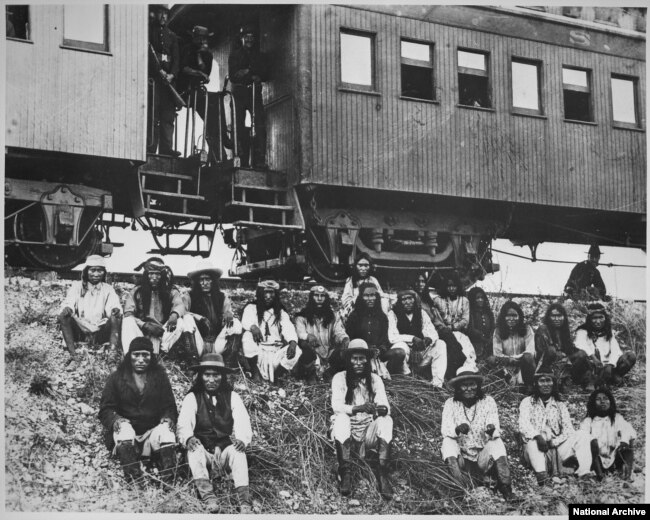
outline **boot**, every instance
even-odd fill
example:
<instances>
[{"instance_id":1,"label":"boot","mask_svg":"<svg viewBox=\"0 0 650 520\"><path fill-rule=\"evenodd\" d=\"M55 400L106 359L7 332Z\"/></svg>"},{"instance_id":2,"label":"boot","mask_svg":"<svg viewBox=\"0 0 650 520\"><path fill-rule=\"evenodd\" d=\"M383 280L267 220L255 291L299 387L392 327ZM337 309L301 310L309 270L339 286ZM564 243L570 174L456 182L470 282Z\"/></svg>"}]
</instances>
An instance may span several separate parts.
<instances>
[{"instance_id":1,"label":"boot","mask_svg":"<svg viewBox=\"0 0 650 520\"><path fill-rule=\"evenodd\" d=\"M184 337L184 341L186 358L189 366L197 365L199 362L199 356L194 334L189 332L185 332L181 335Z\"/></svg>"},{"instance_id":2,"label":"boot","mask_svg":"<svg viewBox=\"0 0 650 520\"><path fill-rule=\"evenodd\" d=\"M308 385L313 385L318 384L319 381L316 372L316 365L315 361L314 361L302 367L307 386Z\"/></svg>"},{"instance_id":3,"label":"boot","mask_svg":"<svg viewBox=\"0 0 650 520\"><path fill-rule=\"evenodd\" d=\"M550 480L547 472L545 471L541 471L543 472L535 472L535 476L538 484L540 486L544 486L548 484L549 484Z\"/></svg>"},{"instance_id":4,"label":"boot","mask_svg":"<svg viewBox=\"0 0 650 520\"><path fill-rule=\"evenodd\" d=\"M511 501L514 497L512 490L510 471L506 457L502 456L495 461L498 481L498 488L504 497L506 501Z\"/></svg>"},{"instance_id":5,"label":"boot","mask_svg":"<svg viewBox=\"0 0 650 520\"><path fill-rule=\"evenodd\" d=\"M198 496L201 501L209 513L220 513L220 507L216 496L213 490L212 484L209 479L195 479L194 483L196 487Z\"/></svg>"},{"instance_id":6,"label":"boot","mask_svg":"<svg viewBox=\"0 0 650 520\"><path fill-rule=\"evenodd\" d=\"M157 452L154 452L159 468L159 475L161 480L166 483L171 483L174 479L177 462L176 458L175 445L173 444L167 444L162 446Z\"/></svg>"},{"instance_id":7,"label":"boot","mask_svg":"<svg viewBox=\"0 0 650 520\"><path fill-rule=\"evenodd\" d=\"M634 451L632 447L628 447L630 448L620 450L620 455L623 460L622 474L623 480L629 480L631 476L633 469L634 455Z\"/></svg>"},{"instance_id":8,"label":"boot","mask_svg":"<svg viewBox=\"0 0 650 520\"><path fill-rule=\"evenodd\" d=\"M261 375L257 362L258 358L254 357L255 358L249 358L248 360L250 368L252 379L254 383L261 384L265 381L264 380Z\"/></svg>"},{"instance_id":9,"label":"boot","mask_svg":"<svg viewBox=\"0 0 650 520\"><path fill-rule=\"evenodd\" d=\"M338 471L340 479L340 491L342 496L348 496L351 492L350 463L350 440L349 438L343 443L336 441L336 447L338 462Z\"/></svg>"},{"instance_id":10,"label":"boot","mask_svg":"<svg viewBox=\"0 0 650 520\"><path fill-rule=\"evenodd\" d=\"M252 505L249 488L248 486L241 486L234 489L237 493L239 499L240 505L240 514L252 514Z\"/></svg>"},{"instance_id":11,"label":"boot","mask_svg":"<svg viewBox=\"0 0 650 520\"><path fill-rule=\"evenodd\" d=\"M464 484L465 479L464 479L457 457L448 457L445 461L447 464L451 474L461 485Z\"/></svg>"},{"instance_id":12,"label":"boot","mask_svg":"<svg viewBox=\"0 0 650 520\"><path fill-rule=\"evenodd\" d=\"M393 498L393 489L389 477L391 457L390 454L390 444L383 439L379 438L378 443L379 467L379 490L383 499L390 500Z\"/></svg>"},{"instance_id":13,"label":"boot","mask_svg":"<svg viewBox=\"0 0 650 520\"><path fill-rule=\"evenodd\" d=\"M591 452L592 456L592 464L591 468L595 473L597 480L603 480L604 470L600 456L598 441L596 439L592 439L590 445Z\"/></svg>"},{"instance_id":14,"label":"boot","mask_svg":"<svg viewBox=\"0 0 650 520\"><path fill-rule=\"evenodd\" d=\"M138 455L138 452L136 447L132 441L124 441L118 443L116 447L117 456L123 469L126 480L130 482L140 482L142 477L142 472Z\"/></svg>"}]
</instances>

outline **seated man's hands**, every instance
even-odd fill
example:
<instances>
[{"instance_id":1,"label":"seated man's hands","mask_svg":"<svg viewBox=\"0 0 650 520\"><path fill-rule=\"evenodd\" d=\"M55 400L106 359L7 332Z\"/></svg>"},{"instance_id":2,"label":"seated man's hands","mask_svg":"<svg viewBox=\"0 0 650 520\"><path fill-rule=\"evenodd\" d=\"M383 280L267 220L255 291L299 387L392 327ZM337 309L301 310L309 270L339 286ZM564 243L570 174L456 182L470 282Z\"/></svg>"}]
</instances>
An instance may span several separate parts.
<instances>
[{"instance_id":1,"label":"seated man's hands","mask_svg":"<svg viewBox=\"0 0 650 520\"><path fill-rule=\"evenodd\" d=\"M466 435L470 432L470 427L468 423L463 423L458 426L455 429L457 435L463 434Z\"/></svg>"},{"instance_id":2,"label":"seated man's hands","mask_svg":"<svg viewBox=\"0 0 650 520\"><path fill-rule=\"evenodd\" d=\"M257 325L252 325L250 329L251 335L252 333L253 338L256 343L260 343L265 340L264 339L263 335L260 329Z\"/></svg>"},{"instance_id":3,"label":"seated man's hands","mask_svg":"<svg viewBox=\"0 0 650 520\"><path fill-rule=\"evenodd\" d=\"M550 448L551 447L548 441L541 435L538 435L534 437L534 438L537 444L538 448L542 453L546 453Z\"/></svg>"},{"instance_id":4,"label":"seated man's hands","mask_svg":"<svg viewBox=\"0 0 650 520\"><path fill-rule=\"evenodd\" d=\"M170 315L166 325L166 329L169 331L173 331L176 328L179 315L175 312L172 312Z\"/></svg>"},{"instance_id":5,"label":"seated man's hands","mask_svg":"<svg viewBox=\"0 0 650 520\"><path fill-rule=\"evenodd\" d=\"M198 449L202 446L201 442L195 437L191 437L187 440L186 445L186 447L188 451L194 451Z\"/></svg>"},{"instance_id":6,"label":"seated man's hands","mask_svg":"<svg viewBox=\"0 0 650 520\"><path fill-rule=\"evenodd\" d=\"M289 344L287 351L287 358L289 359L293 359L296 354L296 351L297 345L295 341L291 341Z\"/></svg>"}]
</instances>

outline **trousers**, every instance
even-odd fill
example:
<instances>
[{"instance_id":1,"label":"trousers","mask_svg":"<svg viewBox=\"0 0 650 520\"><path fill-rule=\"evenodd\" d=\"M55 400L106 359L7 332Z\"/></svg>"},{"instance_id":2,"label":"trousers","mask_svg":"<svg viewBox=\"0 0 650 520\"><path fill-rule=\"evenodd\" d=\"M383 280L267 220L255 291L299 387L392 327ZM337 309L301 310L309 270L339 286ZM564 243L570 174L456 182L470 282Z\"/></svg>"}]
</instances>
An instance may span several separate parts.
<instances>
[{"instance_id":1,"label":"trousers","mask_svg":"<svg viewBox=\"0 0 650 520\"><path fill-rule=\"evenodd\" d=\"M578 462L577 476L581 476L589 473L592 465L592 456L590 446L590 438L588 433L583 431L577 431L572 434L562 443L556 447L560 459L563 463L572 456L575 456ZM545 454L539 450L536 440L532 439L526 443L525 450L525 457L528 461L535 472L540 472L547 471Z\"/></svg>"},{"instance_id":2,"label":"trousers","mask_svg":"<svg viewBox=\"0 0 650 520\"><path fill-rule=\"evenodd\" d=\"M215 471L231 471L235 488L243 486L248 486L249 482L247 457L245 453L237 451L233 445L229 445L222 450L217 446L213 453L208 452L203 446L192 451L187 450L187 458L191 473L194 480L210 478L210 470Z\"/></svg>"}]
</instances>

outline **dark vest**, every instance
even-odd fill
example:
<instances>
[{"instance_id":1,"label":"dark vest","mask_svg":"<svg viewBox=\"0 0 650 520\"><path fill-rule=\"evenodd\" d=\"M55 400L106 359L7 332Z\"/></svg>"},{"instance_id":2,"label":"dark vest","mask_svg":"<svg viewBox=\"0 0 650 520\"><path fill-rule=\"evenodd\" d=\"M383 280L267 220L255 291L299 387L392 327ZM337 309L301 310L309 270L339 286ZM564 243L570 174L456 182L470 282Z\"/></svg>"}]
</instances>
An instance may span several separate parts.
<instances>
[{"instance_id":1,"label":"dark vest","mask_svg":"<svg viewBox=\"0 0 650 520\"><path fill-rule=\"evenodd\" d=\"M210 320L212 326L215 330L215 335L218 335L221 331L223 327L223 307L225 299L224 293L220 291L215 294L213 292L208 296L211 297L214 314L212 317L205 300L205 296L200 292L193 291L190 293L191 303L191 312L198 314L207 318Z\"/></svg>"},{"instance_id":2,"label":"dark vest","mask_svg":"<svg viewBox=\"0 0 650 520\"><path fill-rule=\"evenodd\" d=\"M397 316L397 327L400 334L411 335L423 340L422 326L418 327L415 322L415 312L422 312L418 310L420 309L415 309L413 316L413 320L409 321L405 313L400 313Z\"/></svg>"},{"instance_id":3,"label":"dark vest","mask_svg":"<svg viewBox=\"0 0 650 520\"><path fill-rule=\"evenodd\" d=\"M220 392L216 395L217 401L216 407L212 405L211 399L208 398L206 392L194 393L197 403L196 424L194 430L194 436L201 441L203 445L209 452L213 452L216 446L223 450L223 449L232 443L230 436L233 431L233 427L234 423L230 401L231 401L231 391Z\"/></svg>"}]
</instances>

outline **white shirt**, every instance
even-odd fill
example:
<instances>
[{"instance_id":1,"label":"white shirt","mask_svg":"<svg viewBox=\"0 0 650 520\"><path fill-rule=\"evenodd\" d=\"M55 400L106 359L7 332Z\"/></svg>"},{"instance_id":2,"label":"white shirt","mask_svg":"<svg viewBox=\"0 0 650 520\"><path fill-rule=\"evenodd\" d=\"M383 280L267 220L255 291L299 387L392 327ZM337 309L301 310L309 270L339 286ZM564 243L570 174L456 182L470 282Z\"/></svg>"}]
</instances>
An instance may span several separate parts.
<instances>
[{"instance_id":1,"label":"white shirt","mask_svg":"<svg viewBox=\"0 0 650 520\"><path fill-rule=\"evenodd\" d=\"M389 325L388 332L388 338L391 344L394 344L400 342L404 342L410 345L415 337L414 335L400 333L397 324L398 320L396 314L391 310L388 314ZM427 313L423 310L421 310L422 318L422 334L424 338L430 338L434 343L440 338ZM412 322L413 314L406 316Z\"/></svg>"},{"instance_id":2,"label":"white shirt","mask_svg":"<svg viewBox=\"0 0 650 520\"><path fill-rule=\"evenodd\" d=\"M262 322L258 322L256 304L250 303L244 309L241 322L244 331L250 331L253 325L258 326L265 337L263 341L274 342L289 342L298 340L295 328L288 314L283 309L281 312L280 322L276 323L273 309L267 309L264 313ZM270 334L266 335L267 325Z\"/></svg>"},{"instance_id":3,"label":"white shirt","mask_svg":"<svg viewBox=\"0 0 650 520\"><path fill-rule=\"evenodd\" d=\"M600 359L602 363L616 366L618 360L622 354L620 347L613 333L612 337L609 341L603 336L599 336L595 342L590 338L587 331L583 329L578 329L575 338L575 346L579 349L584 351L590 356L594 355L597 349L600 355Z\"/></svg>"},{"instance_id":4,"label":"white shirt","mask_svg":"<svg viewBox=\"0 0 650 520\"><path fill-rule=\"evenodd\" d=\"M61 307L72 309L75 315L86 320L92 324L97 325L105 321L110 317L112 309L116 308L121 311L121 306L119 298L111 285L104 282L101 282L95 285L88 283L86 293L82 297L83 281L74 281Z\"/></svg>"}]
</instances>

